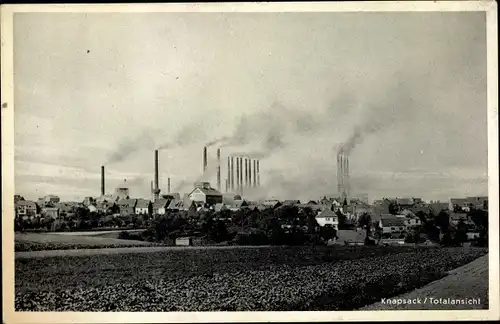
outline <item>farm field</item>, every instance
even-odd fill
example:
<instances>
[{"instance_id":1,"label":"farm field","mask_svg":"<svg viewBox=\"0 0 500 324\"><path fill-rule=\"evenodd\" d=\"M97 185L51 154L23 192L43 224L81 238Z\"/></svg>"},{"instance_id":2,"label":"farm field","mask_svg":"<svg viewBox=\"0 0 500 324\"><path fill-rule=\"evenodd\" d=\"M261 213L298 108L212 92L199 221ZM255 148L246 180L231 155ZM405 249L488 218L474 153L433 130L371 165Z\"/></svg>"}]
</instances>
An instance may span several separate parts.
<instances>
[{"instance_id":1,"label":"farm field","mask_svg":"<svg viewBox=\"0 0 500 324\"><path fill-rule=\"evenodd\" d=\"M275 247L260 248L218 249L171 249L157 252L16 259L15 302L17 311L218 311L339 310L351 310L421 287L430 282L442 278L449 271L486 254L488 249L474 248L421 248L353 246L321 247Z\"/></svg>"},{"instance_id":2,"label":"farm field","mask_svg":"<svg viewBox=\"0 0 500 324\"><path fill-rule=\"evenodd\" d=\"M419 309L434 310L455 310L478 309L488 309L489 300L488 297L489 277L488 270L488 254L477 259L470 263L450 271L448 276L433 282L423 287L396 297L402 299L412 299L429 297L447 299L468 299L473 298L477 300L478 304L464 305L453 305L427 302L421 305L413 304L387 305L379 302L362 308L361 310L415 310Z\"/></svg>"},{"instance_id":3,"label":"farm field","mask_svg":"<svg viewBox=\"0 0 500 324\"><path fill-rule=\"evenodd\" d=\"M31 251L50 250L83 248L90 249L97 248L114 247L137 246L150 246L154 245L153 243L138 241L124 240L113 238L94 236L72 235L65 235L33 233L15 233L15 251Z\"/></svg>"}]
</instances>

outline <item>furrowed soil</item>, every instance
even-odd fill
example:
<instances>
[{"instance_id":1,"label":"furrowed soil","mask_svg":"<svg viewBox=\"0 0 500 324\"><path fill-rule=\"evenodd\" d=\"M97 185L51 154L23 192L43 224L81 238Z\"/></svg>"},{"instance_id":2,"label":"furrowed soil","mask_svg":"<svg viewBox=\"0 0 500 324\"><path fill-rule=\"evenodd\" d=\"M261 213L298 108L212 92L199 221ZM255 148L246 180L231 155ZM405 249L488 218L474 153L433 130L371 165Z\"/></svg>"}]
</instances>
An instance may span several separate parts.
<instances>
[{"instance_id":1,"label":"furrowed soil","mask_svg":"<svg viewBox=\"0 0 500 324\"><path fill-rule=\"evenodd\" d=\"M331 247L274 247L261 248L217 249L172 249L156 252L15 259L16 311L212 311L345 310L356 309L378 301L384 297L396 296L441 278L449 271L486 254L488 249L472 248L423 248L355 246Z\"/></svg>"}]
</instances>

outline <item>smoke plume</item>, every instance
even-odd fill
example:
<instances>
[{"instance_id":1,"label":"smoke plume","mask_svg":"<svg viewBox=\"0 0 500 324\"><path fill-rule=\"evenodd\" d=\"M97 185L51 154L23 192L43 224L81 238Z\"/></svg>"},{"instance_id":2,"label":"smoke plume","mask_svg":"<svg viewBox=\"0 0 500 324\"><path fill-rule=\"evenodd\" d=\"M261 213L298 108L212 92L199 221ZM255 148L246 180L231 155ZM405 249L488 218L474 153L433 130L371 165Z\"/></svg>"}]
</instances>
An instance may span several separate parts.
<instances>
[{"instance_id":1,"label":"smoke plume","mask_svg":"<svg viewBox=\"0 0 500 324\"><path fill-rule=\"evenodd\" d=\"M110 155L105 164L106 165L122 162L123 161L134 153L141 149L147 148L151 148L154 142L151 136L147 131L142 131L137 137L133 138L126 139L117 145L117 149Z\"/></svg>"}]
</instances>

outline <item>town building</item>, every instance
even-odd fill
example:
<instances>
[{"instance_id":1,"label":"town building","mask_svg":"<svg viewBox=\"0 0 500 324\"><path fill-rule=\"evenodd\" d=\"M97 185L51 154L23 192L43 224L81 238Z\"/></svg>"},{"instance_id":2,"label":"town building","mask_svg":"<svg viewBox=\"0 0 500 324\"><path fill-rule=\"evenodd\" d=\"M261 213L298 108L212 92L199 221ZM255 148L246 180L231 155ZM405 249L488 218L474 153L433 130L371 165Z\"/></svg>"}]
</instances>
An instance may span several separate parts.
<instances>
[{"instance_id":1,"label":"town building","mask_svg":"<svg viewBox=\"0 0 500 324\"><path fill-rule=\"evenodd\" d=\"M54 219L58 219L60 216L60 212L59 208L53 207L46 207L42 209L42 215L45 217Z\"/></svg>"},{"instance_id":2,"label":"town building","mask_svg":"<svg viewBox=\"0 0 500 324\"><path fill-rule=\"evenodd\" d=\"M167 199L163 198L156 200L153 204L153 211L152 209L153 214L158 215L162 215L166 214L167 207L169 206L170 202L174 200L172 196L172 199Z\"/></svg>"},{"instance_id":3,"label":"town building","mask_svg":"<svg viewBox=\"0 0 500 324\"><path fill-rule=\"evenodd\" d=\"M137 199L136 205L135 208L135 214L140 215L151 215L153 210L151 201L146 199Z\"/></svg>"},{"instance_id":4,"label":"town building","mask_svg":"<svg viewBox=\"0 0 500 324\"><path fill-rule=\"evenodd\" d=\"M405 233L406 233L406 229L405 218L385 215L380 218L379 222L379 226L382 230L383 237L384 236L398 237L400 236Z\"/></svg>"},{"instance_id":5,"label":"town building","mask_svg":"<svg viewBox=\"0 0 500 324\"><path fill-rule=\"evenodd\" d=\"M215 189L211 187L209 182L195 182L195 188L192 192L188 194L190 200L199 203L203 203L207 204L212 205L223 202L223 197L221 193Z\"/></svg>"},{"instance_id":6,"label":"town building","mask_svg":"<svg viewBox=\"0 0 500 324\"><path fill-rule=\"evenodd\" d=\"M331 225L336 229L338 229L338 223L339 225L338 217L336 213L329 209L325 209L316 216L316 219L318 223L318 225L322 227L326 225Z\"/></svg>"},{"instance_id":7,"label":"town building","mask_svg":"<svg viewBox=\"0 0 500 324\"><path fill-rule=\"evenodd\" d=\"M116 203L119 208L119 210L120 214L125 216L134 214L137 211L135 210L137 203L137 199L123 199L125 200L120 200Z\"/></svg>"},{"instance_id":8,"label":"town building","mask_svg":"<svg viewBox=\"0 0 500 324\"><path fill-rule=\"evenodd\" d=\"M33 201L25 200L19 200L15 202L15 213L16 217L33 216L34 216L39 213L39 208L37 204Z\"/></svg>"}]
</instances>

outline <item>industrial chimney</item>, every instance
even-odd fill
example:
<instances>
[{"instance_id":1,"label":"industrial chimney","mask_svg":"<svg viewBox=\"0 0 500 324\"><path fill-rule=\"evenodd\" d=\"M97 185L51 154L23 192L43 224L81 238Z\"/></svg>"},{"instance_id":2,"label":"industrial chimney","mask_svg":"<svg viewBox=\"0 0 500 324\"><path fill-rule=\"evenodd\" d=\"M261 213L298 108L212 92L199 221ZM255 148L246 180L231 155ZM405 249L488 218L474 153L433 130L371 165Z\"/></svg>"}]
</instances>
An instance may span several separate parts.
<instances>
[{"instance_id":1,"label":"industrial chimney","mask_svg":"<svg viewBox=\"0 0 500 324\"><path fill-rule=\"evenodd\" d=\"M234 158L232 155L230 159L231 163L231 168L230 174L231 172L230 181L230 189L233 193L234 191Z\"/></svg>"},{"instance_id":2,"label":"industrial chimney","mask_svg":"<svg viewBox=\"0 0 500 324\"><path fill-rule=\"evenodd\" d=\"M159 186L159 151L157 150L155 150L154 165L154 182L153 199L154 201L158 200L161 189L160 191Z\"/></svg>"},{"instance_id":3,"label":"industrial chimney","mask_svg":"<svg viewBox=\"0 0 500 324\"><path fill-rule=\"evenodd\" d=\"M239 193L241 188L240 176L241 172L240 167L240 162L241 158L237 157L236 158L236 189L237 193Z\"/></svg>"},{"instance_id":4,"label":"industrial chimney","mask_svg":"<svg viewBox=\"0 0 500 324\"><path fill-rule=\"evenodd\" d=\"M257 160L257 166L256 164L257 170L257 187L260 187L260 160Z\"/></svg>"},{"instance_id":5,"label":"industrial chimney","mask_svg":"<svg viewBox=\"0 0 500 324\"><path fill-rule=\"evenodd\" d=\"M220 154L220 148L218 148L217 151L217 188L220 192L221 190L221 171Z\"/></svg>"},{"instance_id":6,"label":"industrial chimney","mask_svg":"<svg viewBox=\"0 0 500 324\"><path fill-rule=\"evenodd\" d=\"M228 156L227 161L227 172L226 187L226 192L228 192L230 191L230 187L231 171L230 156Z\"/></svg>"},{"instance_id":7,"label":"industrial chimney","mask_svg":"<svg viewBox=\"0 0 500 324\"><path fill-rule=\"evenodd\" d=\"M101 166L101 196L104 196L105 194L105 167L103 166Z\"/></svg>"},{"instance_id":8,"label":"industrial chimney","mask_svg":"<svg viewBox=\"0 0 500 324\"><path fill-rule=\"evenodd\" d=\"M248 159L246 158L244 158L244 171L245 169L244 178L244 186L245 188L248 187Z\"/></svg>"},{"instance_id":9,"label":"industrial chimney","mask_svg":"<svg viewBox=\"0 0 500 324\"><path fill-rule=\"evenodd\" d=\"M256 160L253 160L253 186L255 189L256 185Z\"/></svg>"},{"instance_id":10,"label":"industrial chimney","mask_svg":"<svg viewBox=\"0 0 500 324\"><path fill-rule=\"evenodd\" d=\"M205 146L203 150L203 174L205 174L207 167L207 147Z\"/></svg>"},{"instance_id":11,"label":"industrial chimney","mask_svg":"<svg viewBox=\"0 0 500 324\"><path fill-rule=\"evenodd\" d=\"M171 190L171 179L172 178L168 177L167 182L168 180L167 189L168 194L170 194Z\"/></svg>"},{"instance_id":12,"label":"industrial chimney","mask_svg":"<svg viewBox=\"0 0 500 324\"><path fill-rule=\"evenodd\" d=\"M248 178L248 186L249 188L252 187L252 159L250 158L249 157L248 164L249 173Z\"/></svg>"},{"instance_id":13,"label":"industrial chimney","mask_svg":"<svg viewBox=\"0 0 500 324\"><path fill-rule=\"evenodd\" d=\"M239 192L241 196L243 193L243 189L242 191L243 187L243 160L240 156L239 160L240 170L240 183L239 181L240 185L240 192Z\"/></svg>"}]
</instances>

